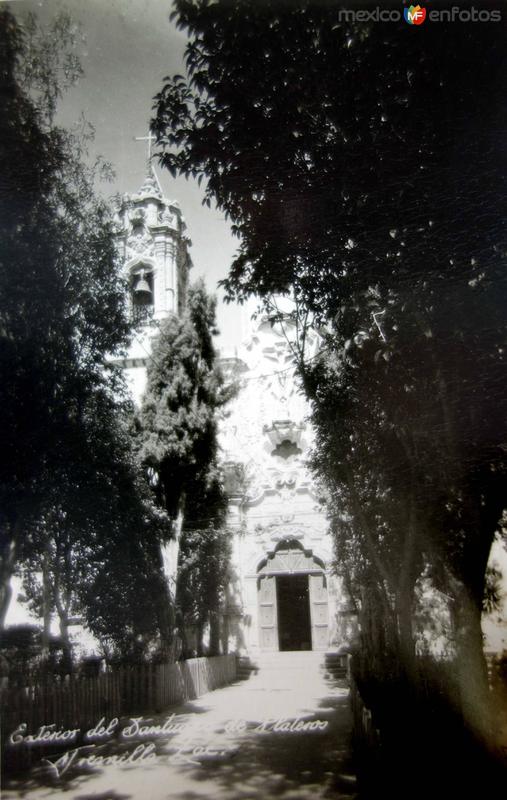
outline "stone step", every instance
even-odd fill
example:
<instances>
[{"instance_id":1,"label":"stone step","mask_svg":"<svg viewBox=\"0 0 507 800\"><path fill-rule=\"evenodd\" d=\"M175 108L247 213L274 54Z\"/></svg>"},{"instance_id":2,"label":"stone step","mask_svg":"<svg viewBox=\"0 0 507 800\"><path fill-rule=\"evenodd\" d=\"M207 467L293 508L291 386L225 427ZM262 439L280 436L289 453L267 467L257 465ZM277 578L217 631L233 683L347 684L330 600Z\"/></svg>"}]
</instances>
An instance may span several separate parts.
<instances>
[{"instance_id":1,"label":"stone step","mask_svg":"<svg viewBox=\"0 0 507 800\"><path fill-rule=\"evenodd\" d=\"M324 662L323 653L319 653L308 651L302 653L298 651L297 652L263 653L252 655L249 666L243 663L240 668L243 673L250 668L250 675L256 674L286 676L300 674L303 681L306 674L312 673L317 674L323 670L324 666Z\"/></svg>"},{"instance_id":2,"label":"stone step","mask_svg":"<svg viewBox=\"0 0 507 800\"><path fill-rule=\"evenodd\" d=\"M343 679L347 677L347 656L336 652L302 651L282 651L280 652L268 652L254 653L238 658L237 675L239 680L247 680L258 674L289 675L301 674L301 680L305 680L305 676L311 672L322 675L326 679L330 680L337 679Z\"/></svg>"},{"instance_id":3,"label":"stone step","mask_svg":"<svg viewBox=\"0 0 507 800\"><path fill-rule=\"evenodd\" d=\"M323 654L310 652L302 653L282 652L284 653L264 653L252 657L252 662L260 667L268 667L272 666L290 669L303 667L309 664L324 664Z\"/></svg>"},{"instance_id":4,"label":"stone step","mask_svg":"<svg viewBox=\"0 0 507 800\"><path fill-rule=\"evenodd\" d=\"M348 674L348 660L347 655L331 654L326 655L326 656L324 669L330 677L337 678L345 678Z\"/></svg>"},{"instance_id":5,"label":"stone step","mask_svg":"<svg viewBox=\"0 0 507 800\"><path fill-rule=\"evenodd\" d=\"M346 674L348 669L348 658L347 654L341 654L327 653L325 659L325 668L334 673Z\"/></svg>"}]
</instances>

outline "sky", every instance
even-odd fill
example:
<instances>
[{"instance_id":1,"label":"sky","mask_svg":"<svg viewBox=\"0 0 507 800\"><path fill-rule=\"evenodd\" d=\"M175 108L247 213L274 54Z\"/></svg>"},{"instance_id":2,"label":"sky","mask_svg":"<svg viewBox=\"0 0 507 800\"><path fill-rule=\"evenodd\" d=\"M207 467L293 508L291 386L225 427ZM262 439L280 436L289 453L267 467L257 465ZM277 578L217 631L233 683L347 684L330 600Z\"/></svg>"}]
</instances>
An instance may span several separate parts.
<instances>
[{"instance_id":1,"label":"sky","mask_svg":"<svg viewBox=\"0 0 507 800\"><path fill-rule=\"evenodd\" d=\"M21 19L28 11L35 12L42 23L49 20L62 9L67 10L75 21L80 23L86 41L77 49L85 75L62 99L57 120L66 127L71 127L82 114L95 129L95 140L90 148L91 156L101 155L112 164L117 176L113 183L102 184L100 190L107 196L117 193L134 192L141 186L146 170L146 142L135 142L135 137L147 135L154 95L162 88L164 76L185 72L183 57L187 36L168 20L172 9L172 0L11 0L10 10ZM167 197L180 203L192 243L191 254L194 264L192 279L203 276L209 289L218 293L218 321L222 334L218 341L219 346L228 349L239 344L237 337L242 315L237 307L225 306L222 301L222 293L217 291L217 281L225 277L238 245L238 239L233 237L222 212L202 206L203 190L195 181L171 177L167 171L158 168L157 173Z\"/></svg>"}]
</instances>

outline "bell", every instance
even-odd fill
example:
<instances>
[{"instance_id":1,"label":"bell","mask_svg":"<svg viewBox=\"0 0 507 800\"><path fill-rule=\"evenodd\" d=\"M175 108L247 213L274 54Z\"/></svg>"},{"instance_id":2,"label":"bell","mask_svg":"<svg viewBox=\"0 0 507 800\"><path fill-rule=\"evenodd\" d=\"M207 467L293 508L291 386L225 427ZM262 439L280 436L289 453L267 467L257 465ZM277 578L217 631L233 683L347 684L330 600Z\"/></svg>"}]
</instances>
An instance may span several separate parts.
<instances>
[{"instance_id":1,"label":"bell","mask_svg":"<svg viewBox=\"0 0 507 800\"><path fill-rule=\"evenodd\" d=\"M144 275L140 275L134 287L133 291L135 299L138 304L147 304L151 303L152 298L152 294L150 286Z\"/></svg>"}]
</instances>

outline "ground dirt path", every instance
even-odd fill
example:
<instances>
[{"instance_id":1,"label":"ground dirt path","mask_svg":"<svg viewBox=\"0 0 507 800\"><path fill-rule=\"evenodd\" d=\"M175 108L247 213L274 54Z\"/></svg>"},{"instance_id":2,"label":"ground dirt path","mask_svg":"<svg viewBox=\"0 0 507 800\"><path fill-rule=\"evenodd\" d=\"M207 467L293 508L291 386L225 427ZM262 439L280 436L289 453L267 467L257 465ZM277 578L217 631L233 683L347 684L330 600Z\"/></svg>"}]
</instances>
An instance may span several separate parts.
<instances>
[{"instance_id":1,"label":"ground dirt path","mask_svg":"<svg viewBox=\"0 0 507 800\"><path fill-rule=\"evenodd\" d=\"M122 720L119 727L133 735L112 739L107 743L78 753L65 771L65 762L53 758L57 765L34 768L30 774L3 787L2 800L22 798L30 800L185 800L220 798L227 800L292 800L355 797L356 789L350 757L350 715L346 682L329 677L323 667L323 658L317 653L279 653L261 659L258 671L249 678L138 723ZM116 755L131 758L131 765L91 765L84 760L90 754L95 757ZM164 725L180 726L176 732L142 731L140 725ZM144 749L131 756L142 744Z\"/></svg>"}]
</instances>

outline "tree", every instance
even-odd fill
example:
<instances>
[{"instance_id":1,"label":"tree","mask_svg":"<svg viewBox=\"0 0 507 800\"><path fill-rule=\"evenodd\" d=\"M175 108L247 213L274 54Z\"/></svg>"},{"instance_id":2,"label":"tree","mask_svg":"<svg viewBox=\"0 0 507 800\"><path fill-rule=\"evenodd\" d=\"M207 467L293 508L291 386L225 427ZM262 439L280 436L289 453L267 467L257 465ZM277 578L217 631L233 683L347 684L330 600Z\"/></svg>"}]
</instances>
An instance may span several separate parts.
<instances>
[{"instance_id":1,"label":"tree","mask_svg":"<svg viewBox=\"0 0 507 800\"><path fill-rule=\"evenodd\" d=\"M8 677L10 687L17 687L22 688L26 686L27 676L35 673L42 667L49 668L55 672L65 671L66 667L62 644L58 637L51 637L49 645L50 650L49 663L43 664L41 659L42 647L42 632L37 626L28 624L18 624L3 630L0 635L0 661L2 677Z\"/></svg>"},{"instance_id":2,"label":"tree","mask_svg":"<svg viewBox=\"0 0 507 800\"><path fill-rule=\"evenodd\" d=\"M165 550L166 572L173 600L176 594L177 574L181 531L186 519L196 519L194 509L200 507L199 493L212 494L218 509L219 477L217 462L217 414L231 396L231 389L226 387L218 365L212 339L215 332L215 299L206 294L205 284L201 281L189 289L187 306L181 317L171 316L161 324L160 332L153 343L152 356L148 369L147 388L137 420L137 430L140 460L147 474L158 505L167 511L172 521L172 538ZM213 513L204 515L213 523Z\"/></svg>"},{"instance_id":3,"label":"tree","mask_svg":"<svg viewBox=\"0 0 507 800\"><path fill-rule=\"evenodd\" d=\"M130 330L110 208L93 193L98 165L85 166L87 134L66 132L55 125L55 106L63 89L81 73L72 53L76 33L65 14L46 33L40 30L32 17L22 30L7 10L0 14L2 94L0 161L2 171L0 275L0 404L4 434L0 459L1 554L0 561L0 610L3 623L9 600L9 581L14 569L24 565L30 599L44 619L45 650L49 644L49 616L57 609L67 651L69 617L83 613L92 631L124 652L146 648L149 636L168 639L165 600L158 546L166 521L153 504L140 478L127 428L128 407L123 379L109 358L126 346ZM40 587L33 577L38 569L44 578Z\"/></svg>"},{"instance_id":4,"label":"tree","mask_svg":"<svg viewBox=\"0 0 507 800\"><path fill-rule=\"evenodd\" d=\"M205 203L215 202L229 217L242 242L225 285L232 299L255 293L269 301L273 293L290 292L296 304L295 321L301 325L296 349L307 394L313 403L318 438L317 465L345 519L346 541L394 616L393 630L410 646L411 598L417 577L428 567L433 581L450 595L464 715L470 729L487 736L487 687L480 628L488 555L504 504L507 472L505 452L507 408L502 379L505 355L506 154L497 132L505 127L505 31L502 25L433 24L422 32L389 23L356 24L339 17L340 6L334 4L257 2L214 3L178 1L175 13L177 24L188 32L187 75L169 79L156 99L155 127L162 163L170 170L206 180ZM322 332L322 359L306 363L303 332L310 319Z\"/></svg>"},{"instance_id":5,"label":"tree","mask_svg":"<svg viewBox=\"0 0 507 800\"><path fill-rule=\"evenodd\" d=\"M160 543L168 537L169 523L166 515L156 508L142 477L134 455L128 417L122 417L121 410L115 402L106 410L95 397L85 429L90 439L83 439L81 450L82 458L79 480L80 491L76 491L76 473L60 471L60 485L47 495L39 516L28 530L27 540L29 547L22 547L21 556L25 592L33 610L43 618L48 640L50 613L55 612L59 618L61 636L69 665L71 661L71 641L68 628L76 618L81 619L99 641L107 657L133 661L149 656L170 657L173 630L168 609L170 600L163 578Z\"/></svg>"},{"instance_id":6,"label":"tree","mask_svg":"<svg viewBox=\"0 0 507 800\"><path fill-rule=\"evenodd\" d=\"M8 601L8 586L27 520L33 517L64 462L67 467L81 456L71 445L77 444L82 400L95 391L110 391L115 379L104 370L105 355L124 344L128 330L108 211L93 195L89 174L76 163L73 138L49 124L19 84L16 70L23 57L23 37L12 16L4 10L0 19L2 42L2 123L0 156L3 179L1 230L0 282L3 296L0 326L0 351L2 424L5 431L0 468L2 519L2 616Z\"/></svg>"}]
</instances>

